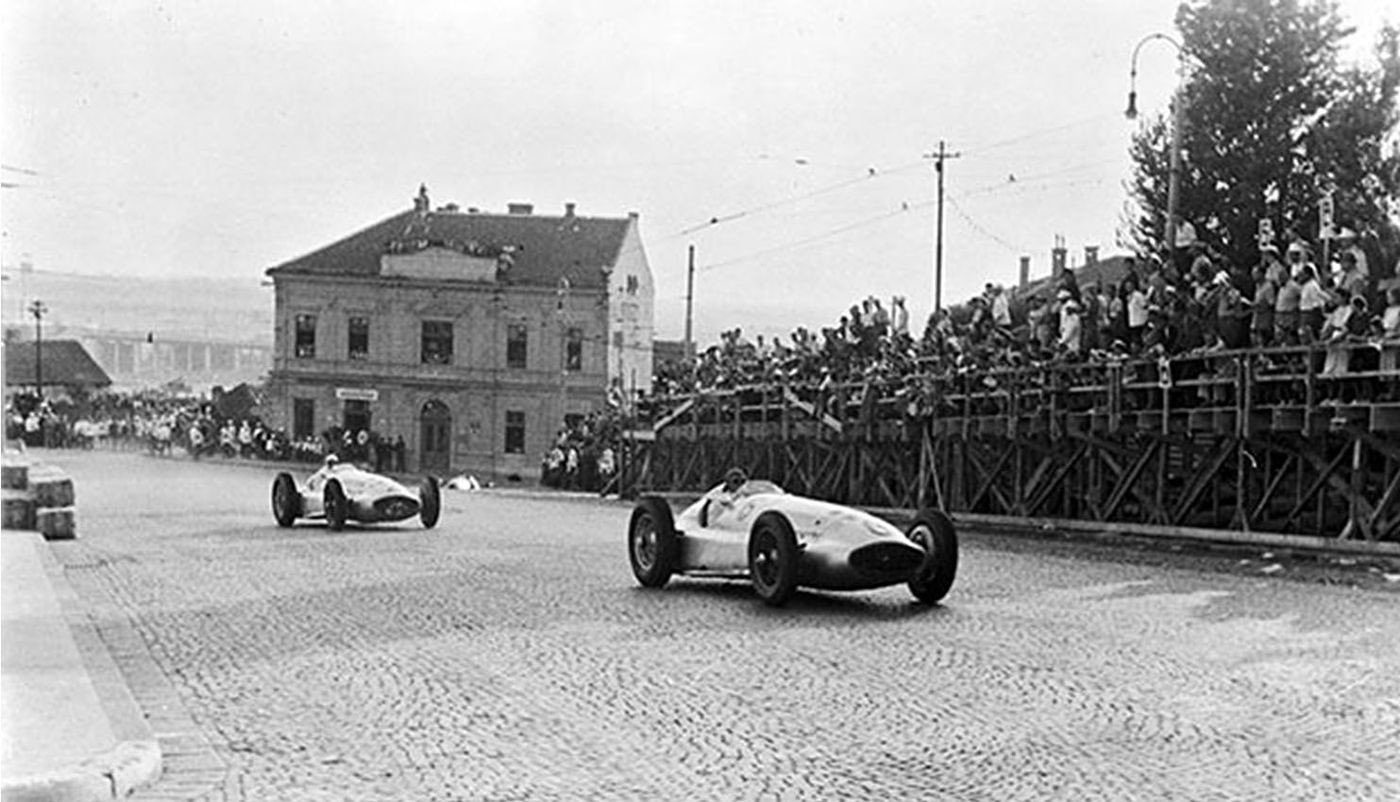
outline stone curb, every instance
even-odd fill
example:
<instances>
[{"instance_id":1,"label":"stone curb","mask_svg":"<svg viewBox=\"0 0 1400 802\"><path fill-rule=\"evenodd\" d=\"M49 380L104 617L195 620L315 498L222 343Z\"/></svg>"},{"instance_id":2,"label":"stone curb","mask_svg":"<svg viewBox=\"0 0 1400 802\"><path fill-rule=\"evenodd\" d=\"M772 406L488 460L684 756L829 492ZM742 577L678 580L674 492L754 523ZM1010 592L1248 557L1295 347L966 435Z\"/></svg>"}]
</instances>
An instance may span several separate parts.
<instances>
[{"instance_id":1,"label":"stone curb","mask_svg":"<svg viewBox=\"0 0 1400 802\"><path fill-rule=\"evenodd\" d=\"M125 799L138 789L156 781L162 773L162 750L133 696L122 673L114 661L100 635L96 624L90 619L50 548L45 543L40 550L43 566L90 679L118 741L113 749L78 762L72 766L40 774L20 777L5 777L0 789L0 802L104 802L115 799Z\"/></svg>"}]
</instances>

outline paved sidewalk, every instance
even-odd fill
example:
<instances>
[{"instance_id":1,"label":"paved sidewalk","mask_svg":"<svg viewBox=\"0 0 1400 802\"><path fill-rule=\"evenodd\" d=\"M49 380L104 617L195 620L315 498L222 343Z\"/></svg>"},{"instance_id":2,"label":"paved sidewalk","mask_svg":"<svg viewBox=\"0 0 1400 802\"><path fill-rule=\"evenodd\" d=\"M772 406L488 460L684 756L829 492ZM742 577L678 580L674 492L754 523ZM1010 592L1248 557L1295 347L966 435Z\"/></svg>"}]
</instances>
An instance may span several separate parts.
<instances>
[{"instance_id":1,"label":"paved sidewalk","mask_svg":"<svg viewBox=\"0 0 1400 802\"><path fill-rule=\"evenodd\" d=\"M66 581L39 533L12 530L0 533L0 616L3 620L0 644L0 797L5 802L36 800L108 800L126 797L136 788L154 781L161 773L161 750L103 641Z\"/></svg>"}]
</instances>

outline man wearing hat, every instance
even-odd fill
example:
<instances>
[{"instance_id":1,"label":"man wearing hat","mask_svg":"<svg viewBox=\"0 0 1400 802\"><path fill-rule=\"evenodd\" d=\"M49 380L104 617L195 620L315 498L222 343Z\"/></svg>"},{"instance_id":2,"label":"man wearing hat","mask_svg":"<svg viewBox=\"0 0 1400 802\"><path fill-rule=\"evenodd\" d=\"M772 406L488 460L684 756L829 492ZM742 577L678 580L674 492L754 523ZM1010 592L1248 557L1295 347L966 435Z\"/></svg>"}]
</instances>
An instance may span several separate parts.
<instances>
[{"instance_id":1,"label":"man wearing hat","mask_svg":"<svg viewBox=\"0 0 1400 802\"><path fill-rule=\"evenodd\" d=\"M1281 260L1279 249L1274 244L1267 244L1260 247L1261 262L1260 263L1266 277L1274 282L1275 286L1280 286L1289 272Z\"/></svg>"},{"instance_id":2,"label":"man wearing hat","mask_svg":"<svg viewBox=\"0 0 1400 802\"><path fill-rule=\"evenodd\" d=\"M1068 357L1072 359L1078 357L1082 351L1083 337L1081 308L1080 303L1071 296L1068 290L1060 290L1059 294L1060 306L1060 334L1058 344L1060 350Z\"/></svg>"},{"instance_id":3,"label":"man wearing hat","mask_svg":"<svg viewBox=\"0 0 1400 802\"><path fill-rule=\"evenodd\" d=\"M1306 243L1301 240L1296 240L1288 245L1286 259L1288 268L1291 275L1298 277L1305 267L1310 267L1315 275L1318 269L1310 261L1310 249Z\"/></svg>"},{"instance_id":4,"label":"man wearing hat","mask_svg":"<svg viewBox=\"0 0 1400 802\"><path fill-rule=\"evenodd\" d=\"M1336 237L1342 258L1351 253L1355 261L1357 270L1363 279L1369 280L1370 274L1367 258L1364 251L1359 245L1357 233L1350 228L1342 227L1338 232Z\"/></svg>"}]
</instances>

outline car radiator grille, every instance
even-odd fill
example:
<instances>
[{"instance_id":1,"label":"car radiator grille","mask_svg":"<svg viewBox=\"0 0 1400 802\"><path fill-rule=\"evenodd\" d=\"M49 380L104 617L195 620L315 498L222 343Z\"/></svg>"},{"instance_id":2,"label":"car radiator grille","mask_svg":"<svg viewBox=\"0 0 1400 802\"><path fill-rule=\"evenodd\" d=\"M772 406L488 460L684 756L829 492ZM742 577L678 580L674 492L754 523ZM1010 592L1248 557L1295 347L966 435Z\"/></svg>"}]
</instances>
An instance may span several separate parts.
<instances>
[{"instance_id":1,"label":"car radiator grille","mask_svg":"<svg viewBox=\"0 0 1400 802\"><path fill-rule=\"evenodd\" d=\"M922 565L923 557L917 550L898 543L874 543L857 549L850 554L850 563L855 569L869 574L900 574L909 572Z\"/></svg>"}]
</instances>

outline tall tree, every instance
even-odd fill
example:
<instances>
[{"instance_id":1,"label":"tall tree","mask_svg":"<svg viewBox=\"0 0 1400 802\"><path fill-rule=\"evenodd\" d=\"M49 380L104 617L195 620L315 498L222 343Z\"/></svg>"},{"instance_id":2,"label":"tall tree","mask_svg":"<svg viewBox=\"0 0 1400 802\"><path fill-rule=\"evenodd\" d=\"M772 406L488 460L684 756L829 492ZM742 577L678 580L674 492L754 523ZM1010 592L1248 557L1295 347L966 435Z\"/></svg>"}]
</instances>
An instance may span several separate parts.
<instances>
[{"instance_id":1,"label":"tall tree","mask_svg":"<svg viewBox=\"0 0 1400 802\"><path fill-rule=\"evenodd\" d=\"M1379 66L1341 65L1340 53L1352 30L1340 16L1335 0L1197 0L1180 5L1175 21L1182 37L1187 74L1181 93L1184 103L1179 211L1201 236L1237 264L1256 262L1258 223L1268 217L1276 231L1315 241L1319 237L1318 200L1332 190L1338 223L1366 233L1385 246L1384 266L1394 263L1397 238L1396 206L1400 201L1400 148L1396 136L1400 113L1395 101L1400 83L1400 35L1391 27L1382 33L1377 49ZM1140 126L1129 149L1136 168L1128 189L1136 207L1128 219L1131 239L1143 250L1159 251L1163 241L1167 195L1169 124L1161 114Z\"/></svg>"}]
</instances>

